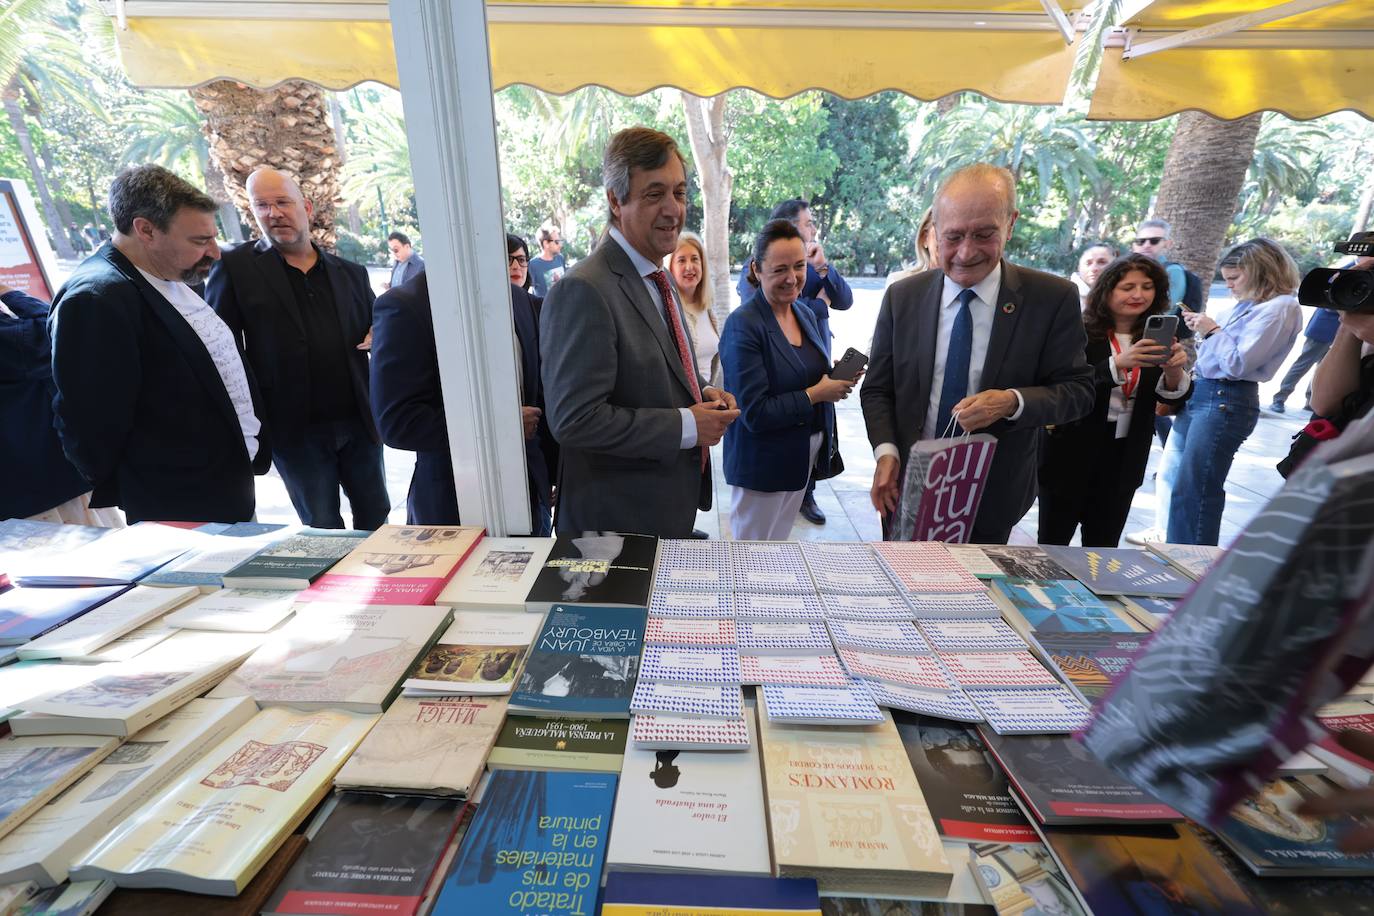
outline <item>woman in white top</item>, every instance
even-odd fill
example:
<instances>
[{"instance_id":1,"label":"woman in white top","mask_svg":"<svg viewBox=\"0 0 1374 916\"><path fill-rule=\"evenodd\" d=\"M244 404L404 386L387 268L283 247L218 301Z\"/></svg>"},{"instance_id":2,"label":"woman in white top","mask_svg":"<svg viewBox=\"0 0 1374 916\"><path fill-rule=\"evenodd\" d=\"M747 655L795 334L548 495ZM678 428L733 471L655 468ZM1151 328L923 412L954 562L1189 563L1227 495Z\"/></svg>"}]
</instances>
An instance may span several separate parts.
<instances>
[{"instance_id":1,"label":"woman in white top","mask_svg":"<svg viewBox=\"0 0 1374 916\"><path fill-rule=\"evenodd\" d=\"M719 329L716 318L712 312L713 298L702 238L689 230L680 234L678 245L670 260L669 267L683 304L685 323L688 327L694 347L694 354L701 376L706 379L709 385L719 387L721 383L721 372L719 360Z\"/></svg>"},{"instance_id":2,"label":"woman in white top","mask_svg":"<svg viewBox=\"0 0 1374 916\"><path fill-rule=\"evenodd\" d=\"M889 287L895 282L939 266L937 248L933 228L933 208L927 208L920 222L915 238L915 267L893 272L887 277L884 288Z\"/></svg>"}]
</instances>

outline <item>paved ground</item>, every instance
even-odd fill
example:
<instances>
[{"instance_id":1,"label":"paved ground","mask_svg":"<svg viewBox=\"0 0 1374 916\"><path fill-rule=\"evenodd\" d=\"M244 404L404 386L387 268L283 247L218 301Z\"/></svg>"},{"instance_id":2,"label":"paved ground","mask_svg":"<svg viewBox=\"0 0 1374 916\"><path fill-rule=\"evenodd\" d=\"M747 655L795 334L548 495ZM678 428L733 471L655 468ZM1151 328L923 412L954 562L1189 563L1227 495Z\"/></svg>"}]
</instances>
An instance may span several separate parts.
<instances>
[{"instance_id":1,"label":"paved ground","mask_svg":"<svg viewBox=\"0 0 1374 916\"><path fill-rule=\"evenodd\" d=\"M791 535L796 539L848 541L880 539L880 526L868 496L874 468L857 396L838 405L839 432L846 473L817 487L817 501L828 517L826 526L814 526L799 517ZM1222 525L1222 544L1228 543L1283 482L1273 467L1287 453L1291 438L1307 420L1306 413L1292 411L1301 405L1302 386L1289 403L1290 411L1282 416L1263 411L1257 428L1238 455L1227 484L1228 499ZM842 353L848 345L869 353L873 328L882 296L883 280L851 280L856 300L851 310L831 314L835 353ZM405 521L405 499L414 462L412 453L387 449L385 459L393 522ZM260 521L293 522L297 521L282 482L275 472L258 479L258 516ZM712 512L699 514L697 526L715 536L729 536L729 491L723 477L721 447L715 447L716 505ZM1137 495L1127 532L1151 526L1154 514L1152 469ZM1213 288L1208 311L1221 320L1234 303L1223 285ZM1013 534L1014 543L1035 543L1036 511L1034 507ZM1261 403L1267 406L1277 385L1277 380L1261 386ZM369 270L378 290L389 273L383 267ZM1161 454L1156 442L1151 459L1151 470ZM75 264L62 264L63 278ZM351 520L345 502L344 522ZM1296 345L1289 359L1298 354Z\"/></svg>"}]
</instances>

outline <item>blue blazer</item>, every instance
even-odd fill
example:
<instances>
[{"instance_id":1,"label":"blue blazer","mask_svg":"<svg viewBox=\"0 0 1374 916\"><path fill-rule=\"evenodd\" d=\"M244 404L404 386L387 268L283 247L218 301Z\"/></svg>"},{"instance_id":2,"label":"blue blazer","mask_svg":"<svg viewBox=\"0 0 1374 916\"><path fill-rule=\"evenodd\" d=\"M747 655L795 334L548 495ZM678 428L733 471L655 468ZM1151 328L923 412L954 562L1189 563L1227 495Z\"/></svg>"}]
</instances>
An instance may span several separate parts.
<instances>
[{"instance_id":1,"label":"blue blazer","mask_svg":"<svg viewBox=\"0 0 1374 916\"><path fill-rule=\"evenodd\" d=\"M808 262L807 269L807 279L799 300L813 312L821 338L825 343L824 354L830 359L832 334L829 325L830 310L848 310L853 304L853 291L832 263L824 279ZM737 290L741 303L747 303L757 290L748 280L749 261L746 261L737 281ZM830 305L818 296L823 290L830 298Z\"/></svg>"},{"instance_id":2,"label":"blue blazer","mask_svg":"<svg viewBox=\"0 0 1374 916\"><path fill-rule=\"evenodd\" d=\"M724 442L725 474L728 484L765 492L796 491L806 487L811 471L808 462L814 408L804 392L808 383L802 362L780 328L763 294L759 293L730 315L722 332L720 346L725 389L735 394L741 413L739 419L727 428ZM823 437L816 461L818 479L826 479L839 473L834 404L822 403ZM805 337L824 354L828 352L812 311L797 301L791 306Z\"/></svg>"}]
</instances>

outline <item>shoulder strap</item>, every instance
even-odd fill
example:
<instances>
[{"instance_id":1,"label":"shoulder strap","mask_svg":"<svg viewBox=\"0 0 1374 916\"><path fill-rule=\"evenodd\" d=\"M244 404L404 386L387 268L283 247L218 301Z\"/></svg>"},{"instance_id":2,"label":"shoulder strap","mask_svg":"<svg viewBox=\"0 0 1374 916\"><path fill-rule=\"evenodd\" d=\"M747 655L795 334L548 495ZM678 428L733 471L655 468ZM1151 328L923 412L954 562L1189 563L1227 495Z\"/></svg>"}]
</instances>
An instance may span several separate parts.
<instances>
[{"instance_id":1,"label":"shoulder strap","mask_svg":"<svg viewBox=\"0 0 1374 916\"><path fill-rule=\"evenodd\" d=\"M1182 302L1186 293L1186 272L1182 265L1172 262L1165 265L1169 283L1169 299L1171 304Z\"/></svg>"}]
</instances>

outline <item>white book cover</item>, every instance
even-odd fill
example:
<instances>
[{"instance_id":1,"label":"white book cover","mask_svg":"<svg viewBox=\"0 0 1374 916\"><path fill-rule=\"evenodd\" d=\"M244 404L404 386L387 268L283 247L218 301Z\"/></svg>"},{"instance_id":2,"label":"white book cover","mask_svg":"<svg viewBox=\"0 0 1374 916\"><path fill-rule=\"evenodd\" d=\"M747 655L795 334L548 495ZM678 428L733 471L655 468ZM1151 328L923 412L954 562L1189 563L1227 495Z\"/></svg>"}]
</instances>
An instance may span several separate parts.
<instances>
[{"instance_id":1,"label":"white book cover","mask_svg":"<svg viewBox=\"0 0 1374 916\"><path fill-rule=\"evenodd\" d=\"M769 721L808 724L854 724L877 723L884 721L884 714L874 701L862 682L852 681L846 685L838 687L793 687L765 685L761 688L764 701L764 708Z\"/></svg>"},{"instance_id":2,"label":"white book cover","mask_svg":"<svg viewBox=\"0 0 1374 916\"><path fill-rule=\"evenodd\" d=\"M299 529L277 524L238 523L230 527L234 533L223 533L211 536L205 545L180 556L141 581L152 586L182 586L186 585L218 588L223 586L223 576L264 549L295 534Z\"/></svg>"},{"instance_id":3,"label":"white book cover","mask_svg":"<svg viewBox=\"0 0 1374 916\"><path fill-rule=\"evenodd\" d=\"M0 838L10 833L51 798L73 783L118 746L118 741L110 737L78 735L19 736L11 734L0 738Z\"/></svg>"},{"instance_id":4,"label":"white book cover","mask_svg":"<svg viewBox=\"0 0 1374 916\"><path fill-rule=\"evenodd\" d=\"M98 676L80 685L51 692L26 704L24 713L10 720L14 734L87 734L128 736L201 694L252 653L261 637L257 634L233 634L181 631L132 661L100 665Z\"/></svg>"},{"instance_id":5,"label":"white book cover","mask_svg":"<svg viewBox=\"0 0 1374 916\"><path fill-rule=\"evenodd\" d=\"M679 618L650 616L646 623L645 642L649 644L685 646L729 646L736 644L736 622L731 618Z\"/></svg>"},{"instance_id":6,"label":"white book cover","mask_svg":"<svg viewBox=\"0 0 1374 916\"><path fill-rule=\"evenodd\" d=\"M1002 613L997 604L986 592L974 594L946 595L909 595L906 600L916 620L930 617L941 618L961 617L966 618L1002 618Z\"/></svg>"},{"instance_id":7,"label":"white book cover","mask_svg":"<svg viewBox=\"0 0 1374 916\"><path fill-rule=\"evenodd\" d=\"M890 594L896 592L896 587L867 544L802 542L800 546L817 589L823 593L848 594Z\"/></svg>"},{"instance_id":8,"label":"white book cover","mask_svg":"<svg viewBox=\"0 0 1374 916\"><path fill-rule=\"evenodd\" d=\"M947 545L933 542L880 542L873 545L874 552L905 592L918 594L973 593L985 591L986 587L965 566L955 559ZM990 566L994 565L979 550L978 555Z\"/></svg>"},{"instance_id":9,"label":"white book cover","mask_svg":"<svg viewBox=\"0 0 1374 916\"><path fill-rule=\"evenodd\" d=\"M746 722L748 716L732 719L714 719L656 714L642 714L631 717L631 742L634 747L648 749L687 750L744 750L753 744Z\"/></svg>"},{"instance_id":10,"label":"white book cover","mask_svg":"<svg viewBox=\"0 0 1374 916\"><path fill-rule=\"evenodd\" d=\"M75 687L100 675L100 666L65 664L52 660L23 661L0 667L0 721L7 720L25 708L29 701L55 691Z\"/></svg>"},{"instance_id":11,"label":"white book cover","mask_svg":"<svg viewBox=\"0 0 1374 916\"><path fill-rule=\"evenodd\" d=\"M522 612L526 610L526 599L553 547L556 539L528 537L498 538L485 537L479 542L435 600L435 604L460 608L487 609Z\"/></svg>"},{"instance_id":12,"label":"white book cover","mask_svg":"<svg viewBox=\"0 0 1374 916\"><path fill-rule=\"evenodd\" d=\"M18 658L23 659L74 659L83 658L121 636L155 619L201 594L196 587L154 588L139 585L60 627L18 648Z\"/></svg>"},{"instance_id":13,"label":"white book cover","mask_svg":"<svg viewBox=\"0 0 1374 916\"><path fill-rule=\"evenodd\" d=\"M821 600L814 593L805 595L758 593L740 593L735 595L735 613L737 618L745 619L798 620L823 620L825 616Z\"/></svg>"},{"instance_id":14,"label":"white book cover","mask_svg":"<svg viewBox=\"0 0 1374 916\"><path fill-rule=\"evenodd\" d=\"M704 872L767 876L772 873L757 741L750 740L743 752L729 753L669 749L651 750L632 745L625 751L605 865L609 871L626 870ZM746 728L752 732L752 715L746 721Z\"/></svg>"},{"instance_id":15,"label":"white book cover","mask_svg":"<svg viewBox=\"0 0 1374 916\"><path fill-rule=\"evenodd\" d=\"M871 622L837 619L829 619L827 625L835 646L901 654L927 654L932 650L914 624L907 621Z\"/></svg>"},{"instance_id":16,"label":"white book cover","mask_svg":"<svg viewBox=\"0 0 1374 916\"><path fill-rule=\"evenodd\" d=\"M735 647L688 648L648 645L644 648L639 677L647 680L683 683L730 684L738 685L740 681L740 659Z\"/></svg>"},{"instance_id":17,"label":"white book cover","mask_svg":"<svg viewBox=\"0 0 1374 916\"><path fill-rule=\"evenodd\" d=\"M736 592L761 592L767 594L812 594L816 589L799 545L792 542L728 541Z\"/></svg>"},{"instance_id":18,"label":"white book cover","mask_svg":"<svg viewBox=\"0 0 1374 916\"><path fill-rule=\"evenodd\" d=\"M729 593L733 587L729 549L724 541L665 539L660 541L654 584L654 591L672 591L676 590Z\"/></svg>"},{"instance_id":19,"label":"white book cover","mask_svg":"<svg viewBox=\"0 0 1374 916\"><path fill-rule=\"evenodd\" d=\"M922 618L917 624L932 647L941 652L969 652L1029 650L1026 641L1002 619L992 618Z\"/></svg>"},{"instance_id":20,"label":"white book cover","mask_svg":"<svg viewBox=\"0 0 1374 916\"><path fill-rule=\"evenodd\" d=\"M700 619L730 618L735 616L735 605L733 592L683 592L655 590L648 606L649 614L654 617Z\"/></svg>"},{"instance_id":21,"label":"white book cover","mask_svg":"<svg viewBox=\"0 0 1374 916\"><path fill-rule=\"evenodd\" d=\"M1058 685L1061 681L1028 651L1010 651L1006 652L983 652L937 653L941 663L960 687L1008 688Z\"/></svg>"},{"instance_id":22,"label":"white book cover","mask_svg":"<svg viewBox=\"0 0 1374 916\"><path fill-rule=\"evenodd\" d=\"M913 688L885 681L868 680L864 683L874 700L881 706L958 721L974 723L985 721L983 716L961 689L955 688L944 694Z\"/></svg>"},{"instance_id":23,"label":"white book cover","mask_svg":"<svg viewBox=\"0 0 1374 916\"><path fill-rule=\"evenodd\" d=\"M637 683L631 702L631 712L637 714L676 716L691 718L737 719L744 715L741 689L738 685L716 684L672 684L640 679Z\"/></svg>"},{"instance_id":24,"label":"white book cover","mask_svg":"<svg viewBox=\"0 0 1374 916\"><path fill-rule=\"evenodd\" d=\"M175 627L167 623L163 615L85 654L68 656L64 661L77 662L117 662L128 661L153 648L180 631Z\"/></svg>"},{"instance_id":25,"label":"white book cover","mask_svg":"<svg viewBox=\"0 0 1374 916\"><path fill-rule=\"evenodd\" d=\"M1006 689L967 688L965 692L997 734L1044 734L1071 733L1085 729L1091 716L1090 710L1065 686Z\"/></svg>"},{"instance_id":26,"label":"white book cover","mask_svg":"<svg viewBox=\"0 0 1374 916\"><path fill-rule=\"evenodd\" d=\"M208 594L166 616L166 623L177 628L232 632L268 632L290 616L298 593L293 591L226 588Z\"/></svg>"},{"instance_id":27,"label":"white book cover","mask_svg":"<svg viewBox=\"0 0 1374 916\"><path fill-rule=\"evenodd\" d=\"M848 683L849 678L833 653L804 656L774 656L740 655L741 682L745 684L772 684L802 686L842 686Z\"/></svg>"},{"instance_id":28,"label":"white book cover","mask_svg":"<svg viewBox=\"0 0 1374 916\"><path fill-rule=\"evenodd\" d=\"M331 707L359 712L382 712L399 691L401 682L448 621L452 612L448 607L395 605L363 605L326 602L300 608L292 619L268 637L256 651L209 695L216 697L250 695L262 706L287 705L303 708Z\"/></svg>"},{"instance_id":29,"label":"white book cover","mask_svg":"<svg viewBox=\"0 0 1374 916\"><path fill-rule=\"evenodd\" d=\"M980 579L993 579L1005 577L1005 572L979 547L975 545L964 545L946 544L945 546L952 558L974 576Z\"/></svg>"},{"instance_id":30,"label":"white book cover","mask_svg":"<svg viewBox=\"0 0 1374 916\"><path fill-rule=\"evenodd\" d=\"M915 615L905 599L897 594L875 595L845 595L826 593L822 595L826 617L831 618L873 622L911 620Z\"/></svg>"},{"instance_id":31,"label":"white book cover","mask_svg":"<svg viewBox=\"0 0 1374 916\"><path fill-rule=\"evenodd\" d=\"M833 647L829 634L824 623L819 621L782 621L748 620L737 623L737 642L740 651L755 655L810 654L832 651Z\"/></svg>"},{"instance_id":32,"label":"white book cover","mask_svg":"<svg viewBox=\"0 0 1374 916\"><path fill-rule=\"evenodd\" d=\"M258 709L249 698L226 700L195 699L136 733L93 767L75 784L24 821L13 832L0 839L0 883L32 880L47 888L65 881L72 861L131 810L147 800L202 753L251 719Z\"/></svg>"},{"instance_id":33,"label":"white book cover","mask_svg":"<svg viewBox=\"0 0 1374 916\"><path fill-rule=\"evenodd\" d=\"M856 677L892 682L914 689L921 689L942 694L949 692L954 686L934 657L930 655L916 655L910 656L883 654L851 649L840 649L839 656L850 674Z\"/></svg>"},{"instance_id":34,"label":"white book cover","mask_svg":"<svg viewBox=\"0 0 1374 916\"><path fill-rule=\"evenodd\" d=\"M447 629L411 669L403 684L405 694L413 696L494 694L506 694L511 691L525 656L541 625L542 617L534 614L512 614L488 611L457 611Z\"/></svg>"},{"instance_id":35,"label":"white book cover","mask_svg":"<svg viewBox=\"0 0 1374 916\"><path fill-rule=\"evenodd\" d=\"M359 716L331 710L308 712L267 708L206 753L180 777L120 823L72 866L73 880L114 879L123 887L159 887L228 896L238 895L289 834L330 790L332 777L377 719L373 716Z\"/></svg>"}]
</instances>

